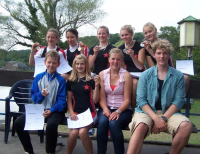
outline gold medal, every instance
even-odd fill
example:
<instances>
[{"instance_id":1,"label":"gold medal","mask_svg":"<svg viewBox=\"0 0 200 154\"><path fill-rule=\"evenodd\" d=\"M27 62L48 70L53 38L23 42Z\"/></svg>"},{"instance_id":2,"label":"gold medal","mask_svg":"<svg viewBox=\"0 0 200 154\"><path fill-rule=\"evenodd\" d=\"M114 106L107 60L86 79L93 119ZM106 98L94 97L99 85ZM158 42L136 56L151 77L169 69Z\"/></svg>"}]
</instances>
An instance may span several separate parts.
<instances>
[{"instance_id":1,"label":"gold medal","mask_svg":"<svg viewBox=\"0 0 200 154\"><path fill-rule=\"evenodd\" d=\"M81 47L79 45L78 50L79 51L81 51Z\"/></svg>"}]
</instances>

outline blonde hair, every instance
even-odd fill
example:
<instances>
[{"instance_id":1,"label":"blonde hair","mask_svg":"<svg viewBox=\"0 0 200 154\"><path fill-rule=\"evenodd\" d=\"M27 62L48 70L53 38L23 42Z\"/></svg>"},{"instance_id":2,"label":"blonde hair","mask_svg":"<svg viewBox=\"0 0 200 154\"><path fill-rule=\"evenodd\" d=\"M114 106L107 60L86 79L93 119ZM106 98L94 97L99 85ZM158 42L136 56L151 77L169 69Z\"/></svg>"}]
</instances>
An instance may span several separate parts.
<instances>
[{"instance_id":1,"label":"blonde hair","mask_svg":"<svg viewBox=\"0 0 200 154\"><path fill-rule=\"evenodd\" d=\"M152 49L155 55L157 49L161 49L165 51L166 51L170 56L173 50L173 46L172 45L168 40L164 39L160 39L156 40L151 46L152 46Z\"/></svg>"},{"instance_id":2,"label":"blonde hair","mask_svg":"<svg viewBox=\"0 0 200 154\"><path fill-rule=\"evenodd\" d=\"M144 32L144 28L148 26L152 28L153 30L157 30L157 29L153 23L149 22L148 22L143 26L143 30Z\"/></svg>"},{"instance_id":3,"label":"blonde hair","mask_svg":"<svg viewBox=\"0 0 200 154\"><path fill-rule=\"evenodd\" d=\"M125 26L121 27L120 32L123 30L127 30L129 33L134 34L134 32L135 28L130 25L123 25Z\"/></svg>"},{"instance_id":4,"label":"blonde hair","mask_svg":"<svg viewBox=\"0 0 200 154\"><path fill-rule=\"evenodd\" d=\"M73 61L72 67L73 69L71 73L71 75L69 79L70 81L74 82L78 80L78 77L76 67L76 61L78 60L82 60L80 59L84 60L85 64L86 69L85 67L86 79L86 81L88 81L91 79L88 77L91 77L91 74L88 61L86 56L84 54L80 54L78 55L77 55Z\"/></svg>"},{"instance_id":5,"label":"blonde hair","mask_svg":"<svg viewBox=\"0 0 200 154\"><path fill-rule=\"evenodd\" d=\"M111 56L111 54L119 54L121 57L123 61L123 53L121 49L116 48L112 48L109 53L109 59Z\"/></svg>"},{"instance_id":6,"label":"blonde hair","mask_svg":"<svg viewBox=\"0 0 200 154\"><path fill-rule=\"evenodd\" d=\"M60 57L59 53L55 50L51 50L45 54L45 59L46 61L48 57L50 57L54 59L58 60L58 63L60 61Z\"/></svg>"},{"instance_id":7,"label":"blonde hair","mask_svg":"<svg viewBox=\"0 0 200 154\"><path fill-rule=\"evenodd\" d=\"M97 30L97 34L99 29L103 29L106 30L107 34L109 34L109 30L108 27L104 26L100 26Z\"/></svg>"}]
</instances>

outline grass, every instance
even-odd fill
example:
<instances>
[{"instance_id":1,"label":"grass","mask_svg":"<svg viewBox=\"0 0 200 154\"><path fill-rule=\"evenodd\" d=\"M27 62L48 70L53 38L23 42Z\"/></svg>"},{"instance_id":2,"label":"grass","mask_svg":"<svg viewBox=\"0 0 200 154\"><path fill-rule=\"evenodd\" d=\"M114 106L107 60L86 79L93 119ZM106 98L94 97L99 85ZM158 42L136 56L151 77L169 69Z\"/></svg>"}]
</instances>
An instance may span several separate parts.
<instances>
[{"instance_id":1,"label":"grass","mask_svg":"<svg viewBox=\"0 0 200 154\"><path fill-rule=\"evenodd\" d=\"M150 141L154 141L171 142L172 140L172 135L165 133L162 133L158 134L153 134L147 137L145 140ZM191 135L188 143L191 144L200 145L200 132L196 133L192 133ZM195 99L194 103L191 107L190 113L199 113L200 115L200 99ZM190 115L190 120L195 124L198 129L200 129L200 117L198 116L194 116ZM59 131L62 132L69 133L70 131L67 126L59 125ZM124 137L124 138L129 139L130 139L131 133L128 131L123 131ZM95 133L94 135L96 135L96 130ZM181 111L184 112L184 110Z\"/></svg>"}]
</instances>

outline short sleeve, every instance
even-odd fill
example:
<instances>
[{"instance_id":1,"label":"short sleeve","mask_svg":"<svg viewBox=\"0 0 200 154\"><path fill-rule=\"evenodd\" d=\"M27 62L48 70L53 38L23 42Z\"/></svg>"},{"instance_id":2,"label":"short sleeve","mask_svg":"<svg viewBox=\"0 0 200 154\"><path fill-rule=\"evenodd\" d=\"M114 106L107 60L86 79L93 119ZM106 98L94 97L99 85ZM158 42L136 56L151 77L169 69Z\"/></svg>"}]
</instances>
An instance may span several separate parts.
<instances>
[{"instance_id":1,"label":"short sleeve","mask_svg":"<svg viewBox=\"0 0 200 154\"><path fill-rule=\"evenodd\" d=\"M71 91L71 81L69 79L66 84L67 90L67 91Z\"/></svg>"}]
</instances>

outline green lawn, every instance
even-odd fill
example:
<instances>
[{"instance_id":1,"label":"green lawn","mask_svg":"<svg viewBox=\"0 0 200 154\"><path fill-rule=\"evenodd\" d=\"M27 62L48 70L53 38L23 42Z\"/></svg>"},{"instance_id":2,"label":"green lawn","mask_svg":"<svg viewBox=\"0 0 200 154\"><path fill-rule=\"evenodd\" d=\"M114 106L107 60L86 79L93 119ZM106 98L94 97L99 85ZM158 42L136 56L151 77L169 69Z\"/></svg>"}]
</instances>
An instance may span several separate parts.
<instances>
[{"instance_id":1,"label":"green lawn","mask_svg":"<svg viewBox=\"0 0 200 154\"><path fill-rule=\"evenodd\" d=\"M160 133L162 134L156 134L156 135L154 134L149 136L144 140L158 141L171 142L172 140L172 135L164 133ZM193 144L200 145L200 132L196 133L191 134L189 142L189 144ZM193 106L192 104L192 110L191 108L190 113L199 113L200 115L200 99L195 99ZM190 116L190 120L195 124L198 129L200 129L200 116ZM69 133L69 129L65 126L60 125L59 127L59 131L62 132L64 132ZM130 139L131 133L128 131L123 131L124 135L124 138L129 139ZM184 110L181 111L184 112ZM97 133L93 134L96 135L96 134Z\"/></svg>"}]
</instances>

